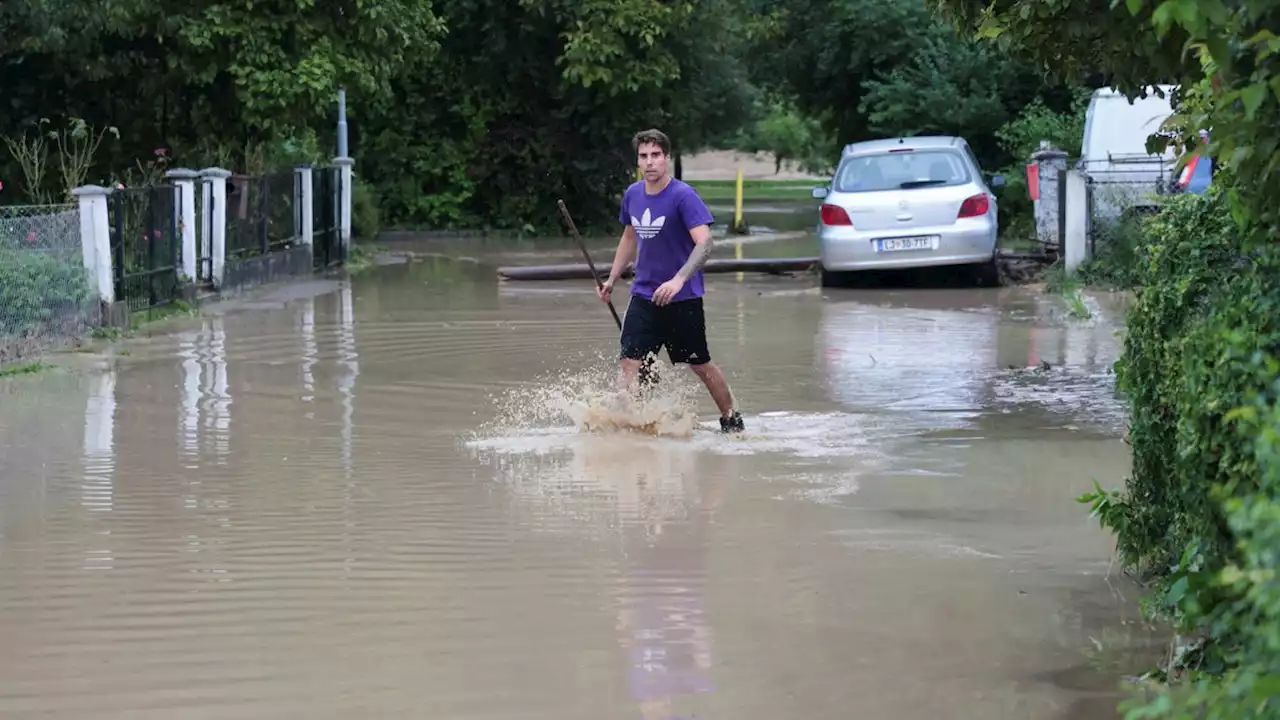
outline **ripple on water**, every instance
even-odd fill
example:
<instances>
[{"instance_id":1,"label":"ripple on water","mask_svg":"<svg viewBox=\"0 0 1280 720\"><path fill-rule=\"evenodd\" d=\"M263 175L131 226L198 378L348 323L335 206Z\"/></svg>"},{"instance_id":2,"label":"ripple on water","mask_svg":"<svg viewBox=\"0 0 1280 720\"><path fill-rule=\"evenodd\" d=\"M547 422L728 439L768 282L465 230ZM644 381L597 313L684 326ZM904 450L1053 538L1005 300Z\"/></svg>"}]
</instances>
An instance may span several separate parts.
<instances>
[{"instance_id":1,"label":"ripple on water","mask_svg":"<svg viewBox=\"0 0 1280 720\"><path fill-rule=\"evenodd\" d=\"M1019 369L994 374L991 380L993 401L991 409L1000 412L1017 411L1027 408L1040 408L1056 419L1055 425L1068 428L1086 427L1117 434L1123 431L1127 422L1127 410L1123 400L1117 391L1114 373L1088 368L1067 366L1063 367Z\"/></svg>"}]
</instances>

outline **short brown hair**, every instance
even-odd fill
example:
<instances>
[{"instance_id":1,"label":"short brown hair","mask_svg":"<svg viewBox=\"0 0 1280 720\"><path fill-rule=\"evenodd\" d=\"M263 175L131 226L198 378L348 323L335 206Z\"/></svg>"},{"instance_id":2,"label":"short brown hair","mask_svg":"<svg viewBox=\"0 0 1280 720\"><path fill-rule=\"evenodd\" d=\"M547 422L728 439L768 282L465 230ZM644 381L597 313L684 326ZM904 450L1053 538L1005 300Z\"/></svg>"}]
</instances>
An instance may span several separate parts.
<instances>
[{"instance_id":1,"label":"short brown hair","mask_svg":"<svg viewBox=\"0 0 1280 720\"><path fill-rule=\"evenodd\" d=\"M658 129L654 128L637 132L632 138L633 151L638 151L639 145L651 143L658 145L662 150L665 155L670 155L671 145L670 141L667 135Z\"/></svg>"}]
</instances>

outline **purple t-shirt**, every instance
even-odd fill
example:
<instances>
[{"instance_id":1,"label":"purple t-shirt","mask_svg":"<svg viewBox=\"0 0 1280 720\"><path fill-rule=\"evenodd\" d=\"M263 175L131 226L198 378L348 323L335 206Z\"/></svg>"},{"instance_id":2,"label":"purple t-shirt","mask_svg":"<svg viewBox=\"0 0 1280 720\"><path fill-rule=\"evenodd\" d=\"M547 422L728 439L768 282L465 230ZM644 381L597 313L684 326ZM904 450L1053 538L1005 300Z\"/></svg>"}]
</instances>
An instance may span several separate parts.
<instances>
[{"instance_id":1,"label":"purple t-shirt","mask_svg":"<svg viewBox=\"0 0 1280 720\"><path fill-rule=\"evenodd\" d=\"M656 195L646 195L644 181L638 181L629 186L622 199L619 221L634 227L639 243L632 294L650 299L657 288L674 277L687 260L695 246L689 230L699 225L711 225L714 221L712 214L693 188L683 181L672 178L667 186ZM703 297L703 275L700 271L691 276L679 293L672 298L672 302Z\"/></svg>"}]
</instances>

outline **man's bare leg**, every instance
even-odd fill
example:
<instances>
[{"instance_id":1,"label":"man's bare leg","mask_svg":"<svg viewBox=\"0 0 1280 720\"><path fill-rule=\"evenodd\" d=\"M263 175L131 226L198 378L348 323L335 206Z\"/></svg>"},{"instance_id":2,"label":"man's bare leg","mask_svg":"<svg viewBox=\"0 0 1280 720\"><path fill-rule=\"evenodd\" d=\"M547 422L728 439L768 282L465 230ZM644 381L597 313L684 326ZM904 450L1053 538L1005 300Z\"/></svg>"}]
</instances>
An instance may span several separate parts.
<instances>
[{"instance_id":1,"label":"man's bare leg","mask_svg":"<svg viewBox=\"0 0 1280 720\"><path fill-rule=\"evenodd\" d=\"M650 385L657 383L656 371L657 357L652 355L644 360L636 360L628 358L622 358L620 362L620 370L618 380L618 390L623 391L629 391L636 396L641 390Z\"/></svg>"},{"instance_id":2,"label":"man's bare leg","mask_svg":"<svg viewBox=\"0 0 1280 720\"><path fill-rule=\"evenodd\" d=\"M722 417L728 417L733 411L733 400L731 392L726 380L720 368L713 361L697 365L690 365L691 369L701 380L707 388L721 413Z\"/></svg>"},{"instance_id":3,"label":"man's bare leg","mask_svg":"<svg viewBox=\"0 0 1280 720\"><path fill-rule=\"evenodd\" d=\"M620 369L618 377L618 390L621 392L630 392L634 395L638 387L638 382L642 361L629 358L622 358L620 361Z\"/></svg>"}]
</instances>

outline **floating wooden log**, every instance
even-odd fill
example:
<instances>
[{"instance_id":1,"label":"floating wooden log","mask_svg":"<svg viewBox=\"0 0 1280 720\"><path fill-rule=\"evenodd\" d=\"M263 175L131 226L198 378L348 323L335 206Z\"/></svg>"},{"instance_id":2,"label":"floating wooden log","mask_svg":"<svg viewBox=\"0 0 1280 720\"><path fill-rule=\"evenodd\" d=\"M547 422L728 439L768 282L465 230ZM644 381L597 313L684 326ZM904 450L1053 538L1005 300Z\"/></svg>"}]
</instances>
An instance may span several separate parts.
<instances>
[{"instance_id":1,"label":"floating wooden log","mask_svg":"<svg viewBox=\"0 0 1280 720\"><path fill-rule=\"evenodd\" d=\"M754 272L772 274L807 271L820 261L817 257L797 258L710 259L703 268L705 274L740 272ZM587 264L576 264L500 267L497 271L500 279L532 281L579 279L591 279L592 273ZM612 263L599 263L596 267L601 279L607 278ZM630 277L634 271L630 265L623 271L623 277Z\"/></svg>"}]
</instances>

